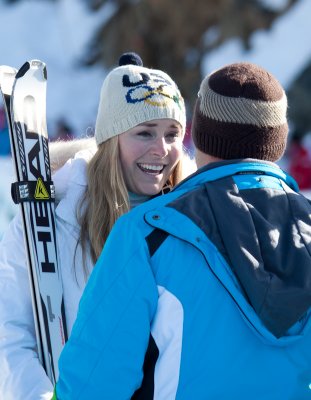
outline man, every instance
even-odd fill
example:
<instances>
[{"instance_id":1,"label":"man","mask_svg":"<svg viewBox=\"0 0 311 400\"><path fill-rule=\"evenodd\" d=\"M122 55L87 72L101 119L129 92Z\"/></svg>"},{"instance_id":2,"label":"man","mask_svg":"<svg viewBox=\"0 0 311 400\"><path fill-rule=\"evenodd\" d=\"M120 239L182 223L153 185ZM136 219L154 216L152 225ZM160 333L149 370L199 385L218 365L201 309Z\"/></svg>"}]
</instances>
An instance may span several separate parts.
<instances>
[{"instance_id":1,"label":"man","mask_svg":"<svg viewBox=\"0 0 311 400\"><path fill-rule=\"evenodd\" d=\"M192 131L199 170L167 195L159 197L137 208L116 223L92 275L80 304L79 314L70 339L60 359L60 378L55 390L59 399L177 399L302 400L311 398L311 205L299 192L295 181L273 163L284 154L288 129L286 118L287 100L283 89L276 79L264 69L250 63L237 63L222 68L203 79L194 112Z\"/></svg>"}]
</instances>

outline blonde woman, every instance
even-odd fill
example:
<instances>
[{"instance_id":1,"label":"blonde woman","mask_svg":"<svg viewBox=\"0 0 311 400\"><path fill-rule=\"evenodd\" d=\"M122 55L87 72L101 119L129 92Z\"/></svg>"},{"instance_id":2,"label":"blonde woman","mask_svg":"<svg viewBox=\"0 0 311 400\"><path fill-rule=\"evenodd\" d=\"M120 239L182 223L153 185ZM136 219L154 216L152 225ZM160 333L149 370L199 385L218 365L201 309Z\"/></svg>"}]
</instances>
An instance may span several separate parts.
<instances>
[{"instance_id":1,"label":"blonde woman","mask_svg":"<svg viewBox=\"0 0 311 400\"><path fill-rule=\"evenodd\" d=\"M77 313L78 305L83 289L111 229L118 217L137 205L168 190L182 179L182 142L185 130L185 113L184 102L176 85L168 75L162 71L144 68L139 57L131 52L120 57L119 66L108 74L102 86L95 132L96 146L90 145L91 140L86 141L85 149L66 162L54 175L54 181L58 195L56 214L58 251L64 289L64 302L69 335ZM0 245L0 398L8 400L51 399L53 388L38 360L25 255L20 217L16 216ZM120 252L123 243L120 239Z\"/></svg>"}]
</instances>

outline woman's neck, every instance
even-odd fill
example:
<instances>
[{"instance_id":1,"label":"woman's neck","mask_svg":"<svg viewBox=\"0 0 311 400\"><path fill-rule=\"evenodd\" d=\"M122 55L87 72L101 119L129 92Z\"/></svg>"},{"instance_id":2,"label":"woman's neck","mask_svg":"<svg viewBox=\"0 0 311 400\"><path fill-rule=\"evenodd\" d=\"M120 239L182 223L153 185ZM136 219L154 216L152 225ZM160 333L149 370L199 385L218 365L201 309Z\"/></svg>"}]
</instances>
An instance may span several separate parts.
<instances>
[{"instance_id":1,"label":"woman's neck","mask_svg":"<svg viewBox=\"0 0 311 400\"><path fill-rule=\"evenodd\" d=\"M130 204L131 209L132 209L137 206L141 204L150 199L154 196L138 194L132 192L128 192Z\"/></svg>"}]
</instances>

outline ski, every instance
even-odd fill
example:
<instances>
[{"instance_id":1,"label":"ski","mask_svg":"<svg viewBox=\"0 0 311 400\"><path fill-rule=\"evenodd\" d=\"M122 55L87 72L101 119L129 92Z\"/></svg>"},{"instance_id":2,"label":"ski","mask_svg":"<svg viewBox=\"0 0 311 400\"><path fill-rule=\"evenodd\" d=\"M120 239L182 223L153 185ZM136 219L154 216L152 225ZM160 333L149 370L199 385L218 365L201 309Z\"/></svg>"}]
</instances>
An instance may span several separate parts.
<instances>
[{"instance_id":1,"label":"ski","mask_svg":"<svg viewBox=\"0 0 311 400\"><path fill-rule=\"evenodd\" d=\"M14 201L20 205L23 223L26 251L27 255L38 351L39 358L48 376L53 384L58 380L58 360L63 347L67 339L67 335L61 275L58 265L55 220L54 187L51 176L46 119L46 84L47 80L46 65L37 59L27 62L17 71L13 68L5 66L0 67L0 86L5 106L10 134L12 156L16 174L17 181L12 184L12 196Z\"/></svg>"}]
</instances>

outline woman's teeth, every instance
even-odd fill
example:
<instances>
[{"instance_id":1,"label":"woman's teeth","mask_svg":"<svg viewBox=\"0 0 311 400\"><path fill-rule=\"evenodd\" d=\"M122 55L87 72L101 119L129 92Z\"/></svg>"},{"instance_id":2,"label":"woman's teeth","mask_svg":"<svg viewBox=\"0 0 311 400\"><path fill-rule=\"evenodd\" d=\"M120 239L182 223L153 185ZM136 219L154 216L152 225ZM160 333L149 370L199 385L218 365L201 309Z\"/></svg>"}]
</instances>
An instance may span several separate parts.
<instances>
[{"instance_id":1,"label":"woman's teeth","mask_svg":"<svg viewBox=\"0 0 311 400\"><path fill-rule=\"evenodd\" d=\"M164 165L160 165L144 164L137 164L139 168L143 171L148 173L157 174L163 171L164 167L165 167Z\"/></svg>"}]
</instances>

